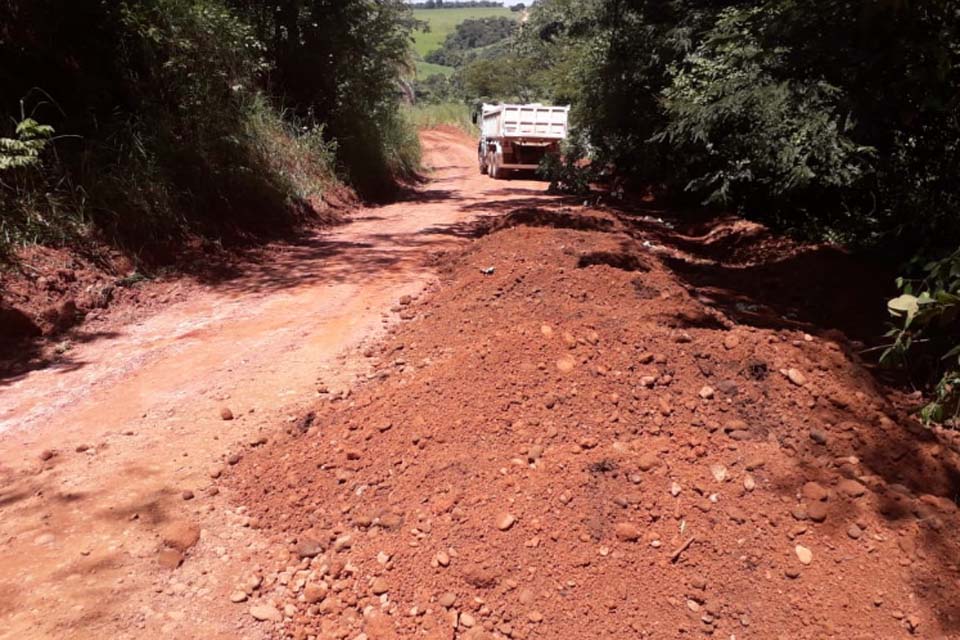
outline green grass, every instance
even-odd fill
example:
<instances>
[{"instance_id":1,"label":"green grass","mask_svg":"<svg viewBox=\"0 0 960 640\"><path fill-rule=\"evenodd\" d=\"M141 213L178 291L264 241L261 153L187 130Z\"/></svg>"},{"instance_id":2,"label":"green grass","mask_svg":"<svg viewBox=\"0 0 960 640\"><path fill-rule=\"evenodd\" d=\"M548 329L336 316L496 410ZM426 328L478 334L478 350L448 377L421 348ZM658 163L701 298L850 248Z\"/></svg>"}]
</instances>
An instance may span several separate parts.
<instances>
[{"instance_id":1,"label":"green grass","mask_svg":"<svg viewBox=\"0 0 960 640\"><path fill-rule=\"evenodd\" d=\"M476 135L479 131L471 120L471 110L463 103L444 103L442 104L425 104L408 107L406 113L410 122L420 129L434 127L438 125L452 125L471 135Z\"/></svg>"},{"instance_id":2,"label":"green grass","mask_svg":"<svg viewBox=\"0 0 960 640\"><path fill-rule=\"evenodd\" d=\"M430 26L430 33L419 32L414 34L414 49L421 58L441 47L448 34L452 33L458 24L469 18L478 18L503 16L516 18L519 14L506 7L477 7L473 8L422 9L413 11L416 19L426 21Z\"/></svg>"},{"instance_id":3,"label":"green grass","mask_svg":"<svg viewBox=\"0 0 960 640\"><path fill-rule=\"evenodd\" d=\"M455 70L453 67L446 66L425 62L419 59L416 64L416 73L418 79L424 79L432 75L440 74L441 75L448 76L452 75Z\"/></svg>"}]
</instances>

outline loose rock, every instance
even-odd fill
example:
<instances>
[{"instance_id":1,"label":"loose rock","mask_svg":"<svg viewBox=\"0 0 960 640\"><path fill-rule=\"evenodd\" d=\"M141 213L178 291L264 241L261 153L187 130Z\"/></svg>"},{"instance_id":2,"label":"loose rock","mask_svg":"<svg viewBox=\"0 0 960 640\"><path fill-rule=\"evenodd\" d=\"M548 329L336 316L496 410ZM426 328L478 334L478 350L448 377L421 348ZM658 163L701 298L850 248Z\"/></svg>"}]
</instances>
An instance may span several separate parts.
<instances>
[{"instance_id":1,"label":"loose rock","mask_svg":"<svg viewBox=\"0 0 960 640\"><path fill-rule=\"evenodd\" d=\"M504 512L497 516L496 523L496 527L501 531L506 531L513 527L517 519L512 514Z\"/></svg>"}]
</instances>

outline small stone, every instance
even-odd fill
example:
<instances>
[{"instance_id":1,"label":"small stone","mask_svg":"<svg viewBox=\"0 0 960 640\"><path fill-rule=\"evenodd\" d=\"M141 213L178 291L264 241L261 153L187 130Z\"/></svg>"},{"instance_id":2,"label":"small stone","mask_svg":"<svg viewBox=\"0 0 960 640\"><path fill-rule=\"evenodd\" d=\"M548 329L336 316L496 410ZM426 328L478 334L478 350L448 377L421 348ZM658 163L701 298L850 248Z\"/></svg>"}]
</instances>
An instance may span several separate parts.
<instances>
[{"instance_id":1,"label":"small stone","mask_svg":"<svg viewBox=\"0 0 960 640\"><path fill-rule=\"evenodd\" d=\"M807 515L810 520L820 523L825 521L827 517L827 505L823 502L815 502L807 506Z\"/></svg>"},{"instance_id":2,"label":"small stone","mask_svg":"<svg viewBox=\"0 0 960 640\"><path fill-rule=\"evenodd\" d=\"M641 533L638 527L632 523L622 522L615 525L615 535L619 540L629 542L635 542L640 538Z\"/></svg>"},{"instance_id":3,"label":"small stone","mask_svg":"<svg viewBox=\"0 0 960 640\"><path fill-rule=\"evenodd\" d=\"M442 607L448 608L454 605L456 601L456 595L452 593L448 592L443 594L439 597L438 602Z\"/></svg>"},{"instance_id":4,"label":"small stone","mask_svg":"<svg viewBox=\"0 0 960 640\"><path fill-rule=\"evenodd\" d=\"M55 455L55 451L48 449L41 451L39 456L42 461L46 461L51 459Z\"/></svg>"},{"instance_id":5,"label":"small stone","mask_svg":"<svg viewBox=\"0 0 960 640\"><path fill-rule=\"evenodd\" d=\"M241 603L246 601L248 597L246 593L241 590L233 592L230 596L230 601L234 603Z\"/></svg>"},{"instance_id":6,"label":"small stone","mask_svg":"<svg viewBox=\"0 0 960 640\"><path fill-rule=\"evenodd\" d=\"M228 464L231 465L235 465L241 460L241 456L235 453L230 455L227 459Z\"/></svg>"},{"instance_id":7,"label":"small stone","mask_svg":"<svg viewBox=\"0 0 960 640\"><path fill-rule=\"evenodd\" d=\"M659 464L659 459L656 453L650 452L646 452L639 457L638 462L638 467L643 471L649 471Z\"/></svg>"},{"instance_id":8,"label":"small stone","mask_svg":"<svg viewBox=\"0 0 960 640\"><path fill-rule=\"evenodd\" d=\"M501 531L506 531L513 527L516 521L516 517L511 514L505 512L498 515L496 521L496 527Z\"/></svg>"},{"instance_id":9,"label":"small stone","mask_svg":"<svg viewBox=\"0 0 960 640\"><path fill-rule=\"evenodd\" d=\"M821 485L815 482L806 482L801 489L801 495L809 502L827 501L830 493Z\"/></svg>"},{"instance_id":10,"label":"small stone","mask_svg":"<svg viewBox=\"0 0 960 640\"><path fill-rule=\"evenodd\" d=\"M298 557L302 559L315 557L319 555L323 552L323 545L315 539L307 537L299 541L296 546L296 552Z\"/></svg>"},{"instance_id":11,"label":"small stone","mask_svg":"<svg viewBox=\"0 0 960 640\"><path fill-rule=\"evenodd\" d=\"M703 386L699 392L699 396L703 399L708 400L713 398L715 393L713 388L709 386Z\"/></svg>"},{"instance_id":12,"label":"small stone","mask_svg":"<svg viewBox=\"0 0 960 640\"><path fill-rule=\"evenodd\" d=\"M445 567L449 566L450 562L450 558L449 554L443 551L437 552L436 558L437 562L440 566Z\"/></svg>"},{"instance_id":13,"label":"small stone","mask_svg":"<svg viewBox=\"0 0 960 640\"><path fill-rule=\"evenodd\" d=\"M531 611L527 616L529 621L533 623L539 623L543 621L544 617L539 611Z\"/></svg>"},{"instance_id":14,"label":"small stone","mask_svg":"<svg viewBox=\"0 0 960 640\"><path fill-rule=\"evenodd\" d=\"M476 622L475 618L471 614L464 612L462 612L459 617L459 621L460 625L466 628L470 628L474 626Z\"/></svg>"},{"instance_id":15,"label":"small stone","mask_svg":"<svg viewBox=\"0 0 960 640\"><path fill-rule=\"evenodd\" d=\"M164 529L161 536L165 545L182 552L186 551L197 543L200 537L200 527L195 523L183 520L173 522Z\"/></svg>"},{"instance_id":16,"label":"small stone","mask_svg":"<svg viewBox=\"0 0 960 640\"><path fill-rule=\"evenodd\" d=\"M728 470L724 465L720 464L713 464L709 466L712 475L717 482L725 482L729 478L729 474Z\"/></svg>"},{"instance_id":17,"label":"small stone","mask_svg":"<svg viewBox=\"0 0 960 640\"><path fill-rule=\"evenodd\" d=\"M253 618L259 621L266 621L279 622L283 620L283 616L275 607L267 605L256 605L250 608L250 613Z\"/></svg>"},{"instance_id":18,"label":"small stone","mask_svg":"<svg viewBox=\"0 0 960 640\"><path fill-rule=\"evenodd\" d=\"M809 436L813 442L819 445L826 445L828 440L826 433L818 429L810 429Z\"/></svg>"},{"instance_id":19,"label":"small stone","mask_svg":"<svg viewBox=\"0 0 960 640\"><path fill-rule=\"evenodd\" d=\"M862 530L857 524L853 523L847 528L847 535L852 539L859 539L862 535Z\"/></svg>"},{"instance_id":20,"label":"small stone","mask_svg":"<svg viewBox=\"0 0 960 640\"><path fill-rule=\"evenodd\" d=\"M756 488L756 483L754 479L751 475L744 476L743 484L745 491L752 491Z\"/></svg>"},{"instance_id":21,"label":"small stone","mask_svg":"<svg viewBox=\"0 0 960 640\"><path fill-rule=\"evenodd\" d=\"M793 567L789 567L784 570L784 574L787 578L794 579L798 578L800 576L800 572L797 568Z\"/></svg>"},{"instance_id":22,"label":"small stone","mask_svg":"<svg viewBox=\"0 0 960 640\"><path fill-rule=\"evenodd\" d=\"M552 328L546 324L542 324L541 327L541 332L544 337L551 337L554 333Z\"/></svg>"},{"instance_id":23,"label":"small stone","mask_svg":"<svg viewBox=\"0 0 960 640\"><path fill-rule=\"evenodd\" d=\"M222 467L214 467L209 470L208 474L211 479L215 479L219 478L222 474Z\"/></svg>"},{"instance_id":24,"label":"small stone","mask_svg":"<svg viewBox=\"0 0 960 640\"><path fill-rule=\"evenodd\" d=\"M158 563L160 567L169 570L173 570L179 567L183 561L183 555L179 550L167 548L161 550L158 554Z\"/></svg>"},{"instance_id":25,"label":"small stone","mask_svg":"<svg viewBox=\"0 0 960 640\"><path fill-rule=\"evenodd\" d=\"M231 410L227 407L223 407L220 411L220 415L223 421L228 421L233 420L234 416Z\"/></svg>"},{"instance_id":26,"label":"small stone","mask_svg":"<svg viewBox=\"0 0 960 640\"><path fill-rule=\"evenodd\" d=\"M42 534L38 536L34 539L34 544L41 546L53 543L56 537L51 533L47 532Z\"/></svg>"},{"instance_id":27,"label":"small stone","mask_svg":"<svg viewBox=\"0 0 960 640\"><path fill-rule=\"evenodd\" d=\"M181 495L183 500L187 501L191 500L195 497L193 492L189 490L184 490Z\"/></svg>"},{"instance_id":28,"label":"small stone","mask_svg":"<svg viewBox=\"0 0 960 640\"><path fill-rule=\"evenodd\" d=\"M556 365L557 370L562 373L569 373L573 371L576 366L576 360L572 356L568 355L557 360Z\"/></svg>"},{"instance_id":29,"label":"small stone","mask_svg":"<svg viewBox=\"0 0 960 640\"><path fill-rule=\"evenodd\" d=\"M840 492L852 498L857 498L863 496L866 492L866 487L855 480L849 479L844 479L838 483L837 488Z\"/></svg>"},{"instance_id":30,"label":"small stone","mask_svg":"<svg viewBox=\"0 0 960 640\"><path fill-rule=\"evenodd\" d=\"M802 386L806 384L806 380L805 376L802 372L794 368L786 370L785 374L789 381L794 384L798 386Z\"/></svg>"},{"instance_id":31,"label":"small stone","mask_svg":"<svg viewBox=\"0 0 960 640\"><path fill-rule=\"evenodd\" d=\"M731 350L736 348L740 344L740 340L738 336L731 333L726 335L723 341L723 345L727 350Z\"/></svg>"},{"instance_id":32,"label":"small stone","mask_svg":"<svg viewBox=\"0 0 960 640\"><path fill-rule=\"evenodd\" d=\"M813 558L813 552L809 549L801 545L796 545L795 552L799 561L804 565L811 565Z\"/></svg>"},{"instance_id":33,"label":"small stone","mask_svg":"<svg viewBox=\"0 0 960 640\"><path fill-rule=\"evenodd\" d=\"M303 590L304 600L309 604L315 604L321 602L326 596L328 590L326 585L311 582L305 585Z\"/></svg>"},{"instance_id":34,"label":"small stone","mask_svg":"<svg viewBox=\"0 0 960 640\"><path fill-rule=\"evenodd\" d=\"M389 590L389 586L386 580L381 577L377 577L371 585L371 592L375 595L381 595L387 593Z\"/></svg>"},{"instance_id":35,"label":"small stone","mask_svg":"<svg viewBox=\"0 0 960 640\"><path fill-rule=\"evenodd\" d=\"M682 490L682 487L675 481L671 483L670 490L670 494L674 497L678 497Z\"/></svg>"},{"instance_id":36,"label":"small stone","mask_svg":"<svg viewBox=\"0 0 960 640\"><path fill-rule=\"evenodd\" d=\"M915 615L911 615L906 618L907 628L911 633L915 633L918 629L921 623L919 617Z\"/></svg>"}]
</instances>

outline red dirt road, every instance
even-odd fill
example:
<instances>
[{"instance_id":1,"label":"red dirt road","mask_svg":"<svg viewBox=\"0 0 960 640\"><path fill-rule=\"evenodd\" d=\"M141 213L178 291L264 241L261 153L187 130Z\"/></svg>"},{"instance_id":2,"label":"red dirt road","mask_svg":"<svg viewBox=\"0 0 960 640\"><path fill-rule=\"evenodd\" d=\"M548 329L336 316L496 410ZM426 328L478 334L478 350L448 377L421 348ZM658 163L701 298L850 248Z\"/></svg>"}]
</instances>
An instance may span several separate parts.
<instances>
[{"instance_id":1,"label":"red dirt road","mask_svg":"<svg viewBox=\"0 0 960 640\"><path fill-rule=\"evenodd\" d=\"M0 542L0 638L218 638L320 640L523 640L960 638L959 451L957 433L922 428L904 409L904 398L880 385L848 336L873 336L871 303L883 298L863 290L850 257L827 247L801 247L742 221L668 217L650 207L627 211L570 206L545 194L543 183L493 181L476 173L471 140L436 130L423 135L433 178L409 201L358 213L345 228L270 250L273 257L216 286L193 286L186 300L106 336L87 326L63 362L0 386Z\"/></svg>"},{"instance_id":2,"label":"red dirt road","mask_svg":"<svg viewBox=\"0 0 960 640\"><path fill-rule=\"evenodd\" d=\"M334 394L349 387L366 366L356 346L377 339L397 315L389 310L403 295L417 296L433 277L432 257L459 244L457 226L485 213L500 212L507 203L544 198L545 184L525 181L494 182L476 172L472 142L460 134L434 130L423 134L426 166L435 168L430 181L409 201L357 212L347 226L278 248L273 262L249 266L241 276L217 285L194 287L191 296L138 323L98 334L95 326L77 330L72 347L60 363L0 382L0 567L0 638L234 637L238 609L226 598L239 576L250 570L235 549L248 553L263 543L241 513L232 512L221 496L207 496L211 468L221 465L228 452L297 415L298 407L316 400L322 387ZM174 573L156 566L163 528L182 519L200 523L204 531L185 564ZM227 406L237 418L226 422L219 414ZM45 449L56 455L41 461Z\"/></svg>"}]
</instances>

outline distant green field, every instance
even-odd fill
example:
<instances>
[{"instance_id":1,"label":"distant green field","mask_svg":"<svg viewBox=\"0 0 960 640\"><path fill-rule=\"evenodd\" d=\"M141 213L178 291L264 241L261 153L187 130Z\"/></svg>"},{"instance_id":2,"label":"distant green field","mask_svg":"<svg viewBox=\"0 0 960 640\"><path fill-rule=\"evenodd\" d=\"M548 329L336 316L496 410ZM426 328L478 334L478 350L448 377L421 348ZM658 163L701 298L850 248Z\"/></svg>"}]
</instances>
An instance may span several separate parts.
<instances>
[{"instance_id":1,"label":"distant green field","mask_svg":"<svg viewBox=\"0 0 960 640\"><path fill-rule=\"evenodd\" d=\"M478 18L503 16L517 18L518 12L512 12L509 8L478 7L474 8L454 8L418 10L414 10L414 14L417 19L427 22L430 26L430 33L419 32L414 34L414 48L418 56L422 58L432 51L440 48L448 35L454 31L457 25L470 18ZM437 73L448 75L452 72L452 68L418 62L418 76L423 77Z\"/></svg>"},{"instance_id":2,"label":"distant green field","mask_svg":"<svg viewBox=\"0 0 960 640\"><path fill-rule=\"evenodd\" d=\"M422 79L437 74L448 76L454 72L454 68L446 66L430 63L420 60L416 62L417 77Z\"/></svg>"}]
</instances>

